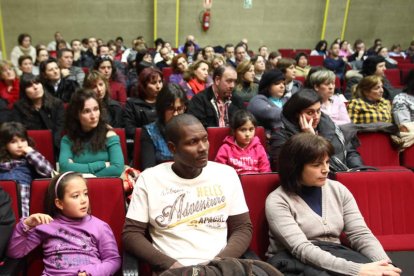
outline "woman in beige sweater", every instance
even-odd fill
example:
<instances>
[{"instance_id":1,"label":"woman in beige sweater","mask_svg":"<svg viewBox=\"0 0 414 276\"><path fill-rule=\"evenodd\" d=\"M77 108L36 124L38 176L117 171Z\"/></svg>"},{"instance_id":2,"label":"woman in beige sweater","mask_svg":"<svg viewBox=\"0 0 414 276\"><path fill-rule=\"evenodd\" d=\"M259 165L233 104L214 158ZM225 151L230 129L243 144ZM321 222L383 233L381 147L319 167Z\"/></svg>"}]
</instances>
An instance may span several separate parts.
<instances>
[{"instance_id":1,"label":"woman in beige sweater","mask_svg":"<svg viewBox=\"0 0 414 276\"><path fill-rule=\"evenodd\" d=\"M281 182L281 186L271 193L266 200L266 214L269 225L270 245L267 253L270 263L276 266L281 265L280 258L290 257L296 267L301 266L306 270L313 270L310 274L305 273L300 275L328 275L333 272L342 275L399 275L401 270L393 266L378 240L374 236L365 223L354 198L348 189L340 183L327 178L329 171L329 159L334 151L332 145L322 137L308 133L300 133L290 138L282 148L279 158L279 171ZM346 233L351 249L341 246L339 238L342 232Z\"/></svg>"}]
</instances>

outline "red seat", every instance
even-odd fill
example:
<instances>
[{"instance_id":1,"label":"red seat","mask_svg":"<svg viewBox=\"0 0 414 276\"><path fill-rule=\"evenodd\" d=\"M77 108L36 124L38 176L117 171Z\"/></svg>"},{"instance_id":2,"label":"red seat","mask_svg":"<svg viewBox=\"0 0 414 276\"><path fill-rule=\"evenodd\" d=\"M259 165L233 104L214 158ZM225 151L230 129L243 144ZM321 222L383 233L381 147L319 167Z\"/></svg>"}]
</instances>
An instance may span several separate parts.
<instances>
[{"instance_id":1,"label":"red seat","mask_svg":"<svg viewBox=\"0 0 414 276\"><path fill-rule=\"evenodd\" d=\"M414 64L410 63L398 63L398 68L401 69L414 69Z\"/></svg>"},{"instance_id":2,"label":"red seat","mask_svg":"<svg viewBox=\"0 0 414 276\"><path fill-rule=\"evenodd\" d=\"M386 78L390 81L391 85L397 88L401 88L402 87L401 82L400 70L398 69L387 69L386 71L385 69L385 74Z\"/></svg>"},{"instance_id":3,"label":"red seat","mask_svg":"<svg viewBox=\"0 0 414 276\"><path fill-rule=\"evenodd\" d=\"M141 165L140 158L141 152L141 133L142 129L140 128L136 128L135 135L134 145L133 162L133 167L137 169L141 170Z\"/></svg>"},{"instance_id":4,"label":"red seat","mask_svg":"<svg viewBox=\"0 0 414 276\"><path fill-rule=\"evenodd\" d=\"M35 145L35 149L41 153L51 164L54 168L56 164L55 162L54 147L53 136L51 130L46 129L48 130L28 130L28 134L34 141Z\"/></svg>"},{"instance_id":5,"label":"red seat","mask_svg":"<svg viewBox=\"0 0 414 276\"><path fill-rule=\"evenodd\" d=\"M398 64L405 64L410 63L410 59L408 57L407 59L401 56L396 56L398 57L389 57L391 58L398 62Z\"/></svg>"},{"instance_id":6,"label":"red seat","mask_svg":"<svg viewBox=\"0 0 414 276\"><path fill-rule=\"evenodd\" d=\"M163 79L165 83L168 83L169 82L169 78L172 73L172 68L170 67L165 67L162 69Z\"/></svg>"},{"instance_id":7,"label":"red seat","mask_svg":"<svg viewBox=\"0 0 414 276\"><path fill-rule=\"evenodd\" d=\"M0 182L0 186L9 196L11 200L12 205L12 209L15 216L16 222L18 222L21 215L20 200L20 196L18 191L17 182L13 180L1 180Z\"/></svg>"},{"instance_id":8,"label":"red seat","mask_svg":"<svg viewBox=\"0 0 414 276\"><path fill-rule=\"evenodd\" d=\"M414 221L412 215L412 210L414 210L414 201L412 197L414 193L414 183L413 172L408 171L380 171L370 172L336 173L336 179L347 187L351 192L355 198L359 208L368 226L381 243L386 251L410 251L414 250Z\"/></svg>"},{"instance_id":9,"label":"red seat","mask_svg":"<svg viewBox=\"0 0 414 276\"><path fill-rule=\"evenodd\" d=\"M357 149L360 154L365 165L372 166L400 166L399 157L399 151L392 146L390 135L385 133L375 132L377 133L358 133L358 137L360 141L360 145Z\"/></svg>"},{"instance_id":10,"label":"red seat","mask_svg":"<svg viewBox=\"0 0 414 276\"><path fill-rule=\"evenodd\" d=\"M296 54L303 53L304 53L308 56L309 56L312 50L310 49L296 49Z\"/></svg>"},{"instance_id":11,"label":"red seat","mask_svg":"<svg viewBox=\"0 0 414 276\"><path fill-rule=\"evenodd\" d=\"M303 76L295 76L295 78L296 80L301 82L302 84L303 86L305 82L305 80L306 78Z\"/></svg>"},{"instance_id":12,"label":"red seat","mask_svg":"<svg viewBox=\"0 0 414 276\"><path fill-rule=\"evenodd\" d=\"M127 166L129 164L127 150L126 138L125 129L121 128L114 128L113 131L119 136L120 140L121 147L124 158L124 162Z\"/></svg>"},{"instance_id":13,"label":"red seat","mask_svg":"<svg viewBox=\"0 0 414 276\"><path fill-rule=\"evenodd\" d=\"M294 58L295 54L296 53L294 49L287 48L285 49L279 49L279 52L283 58Z\"/></svg>"},{"instance_id":14,"label":"red seat","mask_svg":"<svg viewBox=\"0 0 414 276\"><path fill-rule=\"evenodd\" d=\"M223 139L224 140L226 136L230 135L230 128L228 127L210 127L206 129L208 134L209 147L208 160L213 161L214 161L215 158L219 149L223 143ZM258 138L259 136L260 141L265 148L266 146L266 137L265 132L263 127L256 127L256 131L255 134Z\"/></svg>"},{"instance_id":15,"label":"red seat","mask_svg":"<svg viewBox=\"0 0 414 276\"><path fill-rule=\"evenodd\" d=\"M246 201L248 207L253 228L253 232L250 249L256 253L261 259L265 260L265 253L267 252L269 244L268 230L268 226L265 213L265 203L267 196L279 186L279 175L276 173L263 173L261 174L252 174L240 175L240 178Z\"/></svg>"},{"instance_id":16,"label":"red seat","mask_svg":"<svg viewBox=\"0 0 414 276\"><path fill-rule=\"evenodd\" d=\"M310 56L308 57L309 65L312 66L323 66L324 60L324 56L321 56L317 55L315 56Z\"/></svg>"},{"instance_id":17,"label":"red seat","mask_svg":"<svg viewBox=\"0 0 414 276\"><path fill-rule=\"evenodd\" d=\"M122 179L118 178L87 178L88 186L88 191L91 208L91 213L95 216L109 224L114 234L120 254L122 255L122 232L126 214L125 201ZM32 182L30 203L30 213L44 213L44 205L45 197L50 180L51 179L39 179ZM28 271L30 271L30 275L40 275L43 270L42 253L40 246L29 254L28 267Z\"/></svg>"},{"instance_id":18,"label":"red seat","mask_svg":"<svg viewBox=\"0 0 414 276\"><path fill-rule=\"evenodd\" d=\"M406 167L412 169L414 169L414 145L410 147L405 149L402 153L401 156L401 164Z\"/></svg>"}]
</instances>

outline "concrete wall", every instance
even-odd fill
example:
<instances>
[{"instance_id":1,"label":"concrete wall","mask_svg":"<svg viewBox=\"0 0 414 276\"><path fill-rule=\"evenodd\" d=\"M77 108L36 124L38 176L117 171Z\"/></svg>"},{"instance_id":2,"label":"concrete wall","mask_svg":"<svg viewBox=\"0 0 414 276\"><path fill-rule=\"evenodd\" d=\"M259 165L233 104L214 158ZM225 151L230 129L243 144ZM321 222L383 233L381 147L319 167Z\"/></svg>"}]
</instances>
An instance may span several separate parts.
<instances>
[{"instance_id":1,"label":"concrete wall","mask_svg":"<svg viewBox=\"0 0 414 276\"><path fill-rule=\"evenodd\" d=\"M202 32L199 21L199 16L203 9L201 0L180 0L179 44L182 44L186 34L193 34L201 45L223 45L228 42L237 43L242 38L248 38L251 49L255 50L264 43L271 49L286 48L312 48L320 38L325 6L325 0L253 0L252 9L243 9L244 0L213 0L211 26L209 32ZM34 44L52 41L55 30L61 31L66 40L94 36L107 40L119 35L123 36L128 47L131 40L138 35L143 35L150 45L154 38L153 26L154 22L154 3L149 0L74 0L67 1L56 0L2 0L1 4L7 53L9 54L16 41L18 34L22 32L31 33ZM351 0L348 22L345 38L352 42L358 38L363 38L369 47L375 38L379 37L383 39L385 46L397 42L406 47L413 37L412 27L414 22L414 5L408 0ZM157 35L175 44L175 0L158 0ZM330 42L341 35L346 0L331 0L330 3L325 38Z\"/></svg>"}]
</instances>

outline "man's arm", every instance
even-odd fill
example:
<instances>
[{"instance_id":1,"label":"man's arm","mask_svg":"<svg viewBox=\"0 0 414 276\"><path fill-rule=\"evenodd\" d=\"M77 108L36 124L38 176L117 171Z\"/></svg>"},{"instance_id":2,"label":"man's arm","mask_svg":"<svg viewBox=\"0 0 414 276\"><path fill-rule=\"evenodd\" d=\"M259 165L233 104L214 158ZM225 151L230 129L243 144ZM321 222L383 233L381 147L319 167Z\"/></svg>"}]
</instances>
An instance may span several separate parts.
<instances>
[{"instance_id":1,"label":"man's arm","mask_svg":"<svg viewBox=\"0 0 414 276\"><path fill-rule=\"evenodd\" d=\"M216 256L221 258L230 257L239 258L247 249L249 247L252 235L252 225L250 219L249 213L248 212L237 215L229 216L227 221L228 227L229 236L226 247Z\"/></svg>"},{"instance_id":2,"label":"man's arm","mask_svg":"<svg viewBox=\"0 0 414 276\"><path fill-rule=\"evenodd\" d=\"M155 271L161 271L169 269L176 261L176 260L164 254L157 250L145 236L146 231L149 223L140 222L126 217L126 219L122 235L123 243L125 247L126 251L132 254L138 258L143 260L147 262L152 266Z\"/></svg>"}]
</instances>

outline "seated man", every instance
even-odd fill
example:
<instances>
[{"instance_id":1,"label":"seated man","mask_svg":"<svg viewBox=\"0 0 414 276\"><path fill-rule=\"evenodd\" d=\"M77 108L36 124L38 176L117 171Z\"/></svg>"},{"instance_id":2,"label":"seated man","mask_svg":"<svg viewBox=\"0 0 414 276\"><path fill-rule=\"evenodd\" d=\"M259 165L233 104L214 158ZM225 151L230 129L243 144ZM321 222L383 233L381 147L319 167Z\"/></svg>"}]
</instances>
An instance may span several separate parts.
<instances>
[{"instance_id":1,"label":"seated man","mask_svg":"<svg viewBox=\"0 0 414 276\"><path fill-rule=\"evenodd\" d=\"M233 113L239 109L244 109L244 104L242 98L234 94L233 91L237 78L237 74L235 70L231 65L227 64L227 65L220 66L215 69L213 75L213 84L201 92L193 96L189 104L188 112L198 118L205 127L224 127L228 126Z\"/></svg>"},{"instance_id":2,"label":"seated man","mask_svg":"<svg viewBox=\"0 0 414 276\"><path fill-rule=\"evenodd\" d=\"M199 264L226 257L240 257L249 246L252 233L252 227L247 207L239 179L234 169L226 165L211 162L207 160L209 144L207 138L207 133L202 124L192 115L184 114L173 117L166 127L166 133L169 149L173 154L174 162L166 163L145 170L140 176L135 186L131 202L127 215L123 233L123 243L127 251L150 264L155 271L163 271L167 269ZM152 244L146 239L145 234L148 227L152 240Z\"/></svg>"}]
</instances>

